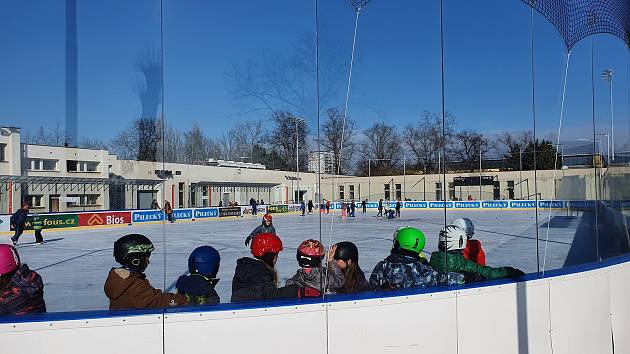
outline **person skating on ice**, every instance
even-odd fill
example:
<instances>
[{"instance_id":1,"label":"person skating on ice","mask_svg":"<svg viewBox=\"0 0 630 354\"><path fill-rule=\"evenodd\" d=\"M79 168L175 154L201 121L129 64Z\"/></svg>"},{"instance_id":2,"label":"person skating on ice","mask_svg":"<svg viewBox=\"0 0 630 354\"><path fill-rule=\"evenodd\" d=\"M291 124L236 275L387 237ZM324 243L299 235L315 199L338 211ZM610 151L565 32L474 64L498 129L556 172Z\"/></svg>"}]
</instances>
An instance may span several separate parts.
<instances>
[{"instance_id":1,"label":"person skating on ice","mask_svg":"<svg viewBox=\"0 0 630 354\"><path fill-rule=\"evenodd\" d=\"M149 264L149 258L154 249L152 242L145 236L138 234L129 234L118 239L114 244L114 257L121 267L111 269L104 285L104 291L110 302L109 310L130 309L159 308L188 304L185 295L167 293L153 287L147 279L144 273Z\"/></svg>"},{"instance_id":2,"label":"person skating on ice","mask_svg":"<svg viewBox=\"0 0 630 354\"><path fill-rule=\"evenodd\" d=\"M484 252L480 241L476 239L471 239L474 235L474 225L470 219L466 218L459 218L454 220L452 224L461 228L466 232L467 239L466 243L466 247L462 254L465 259L472 261L484 267L486 264L485 252Z\"/></svg>"},{"instance_id":3,"label":"person skating on ice","mask_svg":"<svg viewBox=\"0 0 630 354\"><path fill-rule=\"evenodd\" d=\"M305 297L320 297L326 285L330 289L335 289L341 287L344 282L344 276L334 260L333 255L329 251L329 255L326 259L326 268L322 268L322 261L325 255L324 247L318 240L310 239L302 242L297 248L296 258L300 267L294 276L286 281L286 285L295 285L301 287L308 288Z\"/></svg>"},{"instance_id":4,"label":"person skating on ice","mask_svg":"<svg viewBox=\"0 0 630 354\"><path fill-rule=\"evenodd\" d=\"M366 213L367 203L367 199L366 199L361 202L362 212L364 214Z\"/></svg>"},{"instance_id":5,"label":"person skating on ice","mask_svg":"<svg viewBox=\"0 0 630 354\"><path fill-rule=\"evenodd\" d=\"M266 233L276 234L275 226L274 228L273 223L273 218L271 214L267 213L263 216L262 224L256 227L247 237L245 241L245 246L249 246L250 243L254 237L259 234Z\"/></svg>"},{"instance_id":6,"label":"person skating on ice","mask_svg":"<svg viewBox=\"0 0 630 354\"><path fill-rule=\"evenodd\" d=\"M304 201L301 201L300 206L301 216L305 216L306 207Z\"/></svg>"},{"instance_id":7,"label":"person skating on ice","mask_svg":"<svg viewBox=\"0 0 630 354\"><path fill-rule=\"evenodd\" d=\"M333 291L340 294L354 293L366 291L368 290L368 282L365 277L365 275L359 265L359 254L358 249L354 243L346 241L333 245L330 250L328 256L332 258L343 274L344 280L342 286L335 288L328 287Z\"/></svg>"},{"instance_id":8,"label":"person skating on ice","mask_svg":"<svg viewBox=\"0 0 630 354\"><path fill-rule=\"evenodd\" d=\"M314 205L312 200L309 200L308 205L307 203L308 211L309 215L311 215L313 211Z\"/></svg>"},{"instance_id":9,"label":"person skating on ice","mask_svg":"<svg viewBox=\"0 0 630 354\"><path fill-rule=\"evenodd\" d=\"M215 287L219 280L216 276L218 272L220 264L220 255L218 251L211 246L200 246L194 250L189 257L188 262L188 268L190 275L184 275L180 276L176 284L177 293L186 296L188 304L195 305L203 305L216 304L220 303L220 299L215 289Z\"/></svg>"},{"instance_id":10,"label":"person skating on ice","mask_svg":"<svg viewBox=\"0 0 630 354\"><path fill-rule=\"evenodd\" d=\"M16 245L18 241L24 230L30 206L29 202L24 202L20 208L11 216L10 221L11 226L14 230L14 234L11 238L12 244Z\"/></svg>"},{"instance_id":11,"label":"person skating on ice","mask_svg":"<svg viewBox=\"0 0 630 354\"><path fill-rule=\"evenodd\" d=\"M34 214L33 218L32 219L32 225L34 232L36 241L36 244L43 244L43 238L42 234L43 226L43 217L39 216L38 214Z\"/></svg>"},{"instance_id":12,"label":"person skating on ice","mask_svg":"<svg viewBox=\"0 0 630 354\"><path fill-rule=\"evenodd\" d=\"M46 312L46 307L44 297L44 284L40 275L34 271L30 270L28 266L20 262L20 258L16 248L11 245L4 244L0 244L0 316L7 315L18 315L32 313L42 313Z\"/></svg>"},{"instance_id":13,"label":"person skating on ice","mask_svg":"<svg viewBox=\"0 0 630 354\"><path fill-rule=\"evenodd\" d=\"M380 199L378 205L378 210L377 217L383 217L383 199Z\"/></svg>"},{"instance_id":14,"label":"person skating on ice","mask_svg":"<svg viewBox=\"0 0 630 354\"><path fill-rule=\"evenodd\" d=\"M466 282L512 277L513 278L520 277L524 275L523 271L510 267L504 267L494 268L487 266L482 266L464 258L462 253L466 246L467 237L465 231L457 226L453 225L448 225L440 231L438 246L438 251L431 253L430 265L437 271L444 274L446 271L464 274L466 278Z\"/></svg>"},{"instance_id":15,"label":"person skating on ice","mask_svg":"<svg viewBox=\"0 0 630 354\"><path fill-rule=\"evenodd\" d=\"M398 229L394 236L394 240L390 255L384 260L378 263L374 269L369 280L370 289L375 290L391 290L414 287L432 287L444 283L448 280L448 284L464 284L464 276L460 274L450 273L448 278L442 277L432 268L427 263L420 254L425 246L425 236L421 231L412 227L404 227Z\"/></svg>"}]
</instances>

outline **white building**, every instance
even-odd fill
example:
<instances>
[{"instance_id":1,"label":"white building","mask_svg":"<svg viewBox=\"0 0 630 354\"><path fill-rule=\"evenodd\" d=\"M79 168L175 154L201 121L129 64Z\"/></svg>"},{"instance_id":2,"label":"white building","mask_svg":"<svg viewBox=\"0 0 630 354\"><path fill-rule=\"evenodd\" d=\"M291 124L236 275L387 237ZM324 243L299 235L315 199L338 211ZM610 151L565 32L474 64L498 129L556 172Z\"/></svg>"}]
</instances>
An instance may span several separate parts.
<instances>
[{"instance_id":1,"label":"white building","mask_svg":"<svg viewBox=\"0 0 630 354\"><path fill-rule=\"evenodd\" d=\"M320 172L326 174L334 174L334 154L330 152L322 151L311 151L308 156L308 172L318 173Z\"/></svg>"}]
</instances>

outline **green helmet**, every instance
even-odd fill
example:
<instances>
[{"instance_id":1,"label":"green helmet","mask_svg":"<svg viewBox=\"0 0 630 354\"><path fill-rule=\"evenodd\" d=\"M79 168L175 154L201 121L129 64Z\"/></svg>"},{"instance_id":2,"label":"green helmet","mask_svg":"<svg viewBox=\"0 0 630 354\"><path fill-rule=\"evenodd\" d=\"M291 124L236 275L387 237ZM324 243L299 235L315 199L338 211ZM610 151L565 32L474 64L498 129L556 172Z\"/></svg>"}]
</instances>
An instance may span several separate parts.
<instances>
[{"instance_id":1,"label":"green helmet","mask_svg":"<svg viewBox=\"0 0 630 354\"><path fill-rule=\"evenodd\" d=\"M407 226L408 227L402 227L397 230L394 236L394 248L397 248L415 253L420 254L424 248L425 244L425 235L419 230L415 228Z\"/></svg>"}]
</instances>

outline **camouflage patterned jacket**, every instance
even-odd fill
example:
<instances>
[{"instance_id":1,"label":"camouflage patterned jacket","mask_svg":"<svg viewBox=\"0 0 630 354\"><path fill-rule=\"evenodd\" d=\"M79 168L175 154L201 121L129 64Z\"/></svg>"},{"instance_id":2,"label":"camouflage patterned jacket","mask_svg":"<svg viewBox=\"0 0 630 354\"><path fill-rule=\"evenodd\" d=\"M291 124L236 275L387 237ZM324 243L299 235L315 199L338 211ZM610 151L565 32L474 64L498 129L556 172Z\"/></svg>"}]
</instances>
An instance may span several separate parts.
<instances>
[{"instance_id":1,"label":"camouflage patterned jacket","mask_svg":"<svg viewBox=\"0 0 630 354\"><path fill-rule=\"evenodd\" d=\"M439 285L446 285L448 278L448 285L464 284L464 276L457 273L449 273L449 276L441 275L428 265L425 264L416 257L408 255L393 253L375 266L369 281L370 290L389 290L413 287L431 287Z\"/></svg>"}]
</instances>

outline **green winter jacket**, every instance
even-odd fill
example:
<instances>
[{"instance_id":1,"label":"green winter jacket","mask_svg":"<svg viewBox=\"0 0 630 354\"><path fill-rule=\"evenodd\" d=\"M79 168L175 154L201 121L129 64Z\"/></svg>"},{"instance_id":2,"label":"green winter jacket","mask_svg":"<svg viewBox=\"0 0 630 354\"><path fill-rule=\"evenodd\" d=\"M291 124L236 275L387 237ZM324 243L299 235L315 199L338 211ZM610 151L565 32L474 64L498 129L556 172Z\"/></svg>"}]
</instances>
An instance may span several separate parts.
<instances>
[{"instance_id":1,"label":"green winter jacket","mask_svg":"<svg viewBox=\"0 0 630 354\"><path fill-rule=\"evenodd\" d=\"M510 275L510 267L504 267L494 268L486 266L481 266L471 261L465 259L461 253L457 252L449 252L447 260L448 264L448 272L454 272L459 273L466 272L476 276L480 276L487 280L509 277ZM430 263L431 267L441 273L446 273L446 267L445 260L447 252L442 251L438 251L431 254Z\"/></svg>"}]
</instances>

